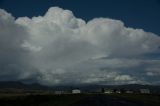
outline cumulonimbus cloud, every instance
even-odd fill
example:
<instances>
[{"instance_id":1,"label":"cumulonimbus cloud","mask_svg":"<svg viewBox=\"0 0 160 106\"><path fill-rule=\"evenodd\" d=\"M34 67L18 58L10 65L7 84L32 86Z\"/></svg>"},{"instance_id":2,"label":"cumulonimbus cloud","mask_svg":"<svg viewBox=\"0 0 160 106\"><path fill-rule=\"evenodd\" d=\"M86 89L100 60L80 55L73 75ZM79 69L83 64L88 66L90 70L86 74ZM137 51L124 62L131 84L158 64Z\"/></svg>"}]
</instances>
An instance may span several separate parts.
<instances>
[{"instance_id":1,"label":"cumulonimbus cloud","mask_svg":"<svg viewBox=\"0 0 160 106\"><path fill-rule=\"evenodd\" d=\"M149 54L159 53L160 37L156 34L139 29L127 28L122 21L105 18L96 18L87 22L79 18L76 18L71 11L67 10L57 7L51 7L44 16L32 17L33 18L24 17L20 17L16 19L10 14L4 10L0 9L0 76L0 80L16 80L21 81L36 82L47 85L63 84L82 83L116 84L131 83L146 83L155 82L155 80L148 81L149 74L148 70L152 67L157 69L158 65L154 66L149 62L154 60L144 55ZM145 67L141 67L145 65Z\"/></svg>"}]
</instances>

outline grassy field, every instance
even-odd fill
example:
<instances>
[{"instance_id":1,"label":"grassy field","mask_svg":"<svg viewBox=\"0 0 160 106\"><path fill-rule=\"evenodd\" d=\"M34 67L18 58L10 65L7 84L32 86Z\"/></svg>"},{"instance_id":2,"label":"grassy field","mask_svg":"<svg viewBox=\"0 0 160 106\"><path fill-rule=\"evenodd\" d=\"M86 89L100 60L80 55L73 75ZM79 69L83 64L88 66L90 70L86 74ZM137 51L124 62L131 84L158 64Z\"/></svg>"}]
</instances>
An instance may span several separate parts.
<instances>
[{"instance_id":1,"label":"grassy field","mask_svg":"<svg viewBox=\"0 0 160 106\"><path fill-rule=\"evenodd\" d=\"M20 94L22 95L0 95L0 106L68 106L76 102L81 100L82 99L83 99L89 95L82 95L84 94L76 95L72 95L68 94L62 95L44 94L28 95L24 95Z\"/></svg>"},{"instance_id":2,"label":"grassy field","mask_svg":"<svg viewBox=\"0 0 160 106\"><path fill-rule=\"evenodd\" d=\"M13 94L0 94L0 106L69 106L77 102L85 100L86 98L91 97L96 95L98 94L74 94L76 95L70 94L57 95L51 94ZM122 99L133 102L137 102L140 103L140 102L145 104L145 106L159 106L160 102L160 96L156 95L149 95L131 94L108 94L110 95L104 94L99 94L99 95Z\"/></svg>"},{"instance_id":3,"label":"grassy field","mask_svg":"<svg viewBox=\"0 0 160 106\"><path fill-rule=\"evenodd\" d=\"M140 102L145 104L149 106L160 106L160 95L145 94L110 94L110 96L120 98L131 101L136 102Z\"/></svg>"}]
</instances>

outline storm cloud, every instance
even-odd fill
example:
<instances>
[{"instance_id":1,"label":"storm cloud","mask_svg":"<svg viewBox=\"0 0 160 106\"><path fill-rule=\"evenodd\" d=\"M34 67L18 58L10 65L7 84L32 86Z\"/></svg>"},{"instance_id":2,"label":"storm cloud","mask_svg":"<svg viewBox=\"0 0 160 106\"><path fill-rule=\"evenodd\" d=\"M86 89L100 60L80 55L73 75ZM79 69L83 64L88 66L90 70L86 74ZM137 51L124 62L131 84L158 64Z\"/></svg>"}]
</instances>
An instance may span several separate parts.
<instances>
[{"instance_id":1,"label":"storm cloud","mask_svg":"<svg viewBox=\"0 0 160 106\"><path fill-rule=\"evenodd\" d=\"M36 82L45 85L70 84L120 84L135 83L160 84L160 79L157 78L160 77L160 59L160 55L155 55L160 53L159 46L160 48L160 37L153 33L144 31L143 29L136 29L125 27L123 21L106 18L96 18L87 22L79 18L76 18L72 12L72 11L63 9L58 7L51 7L44 16L36 16L31 18L27 17L20 17L16 19L9 13L4 10L0 9L0 80L10 80L26 82Z\"/></svg>"}]
</instances>

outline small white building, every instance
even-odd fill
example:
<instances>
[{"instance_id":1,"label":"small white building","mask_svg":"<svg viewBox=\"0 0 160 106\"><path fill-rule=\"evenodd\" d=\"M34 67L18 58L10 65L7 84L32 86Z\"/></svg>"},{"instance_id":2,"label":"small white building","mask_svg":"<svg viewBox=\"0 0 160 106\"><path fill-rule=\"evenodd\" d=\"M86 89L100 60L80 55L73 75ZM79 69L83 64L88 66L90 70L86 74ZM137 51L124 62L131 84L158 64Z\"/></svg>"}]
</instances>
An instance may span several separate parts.
<instances>
[{"instance_id":1,"label":"small white building","mask_svg":"<svg viewBox=\"0 0 160 106\"><path fill-rule=\"evenodd\" d=\"M126 93L131 94L131 93L135 93L134 92L130 90L126 90L125 94Z\"/></svg>"},{"instance_id":2,"label":"small white building","mask_svg":"<svg viewBox=\"0 0 160 106\"><path fill-rule=\"evenodd\" d=\"M73 89L72 92L72 94L80 94L81 92L81 90L77 89Z\"/></svg>"},{"instance_id":3,"label":"small white building","mask_svg":"<svg viewBox=\"0 0 160 106\"><path fill-rule=\"evenodd\" d=\"M105 90L104 93L109 94L113 93L113 90Z\"/></svg>"},{"instance_id":4,"label":"small white building","mask_svg":"<svg viewBox=\"0 0 160 106\"><path fill-rule=\"evenodd\" d=\"M120 94L121 92L122 91L118 90L114 92Z\"/></svg>"},{"instance_id":5,"label":"small white building","mask_svg":"<svg viewBox=\"0 0 160 106\"><path fill-rule=\"evenodd\" d=\"M150 90L148 89L140 89L140 93L145 94L150 94Z\"/></svg>"}]
</instances>

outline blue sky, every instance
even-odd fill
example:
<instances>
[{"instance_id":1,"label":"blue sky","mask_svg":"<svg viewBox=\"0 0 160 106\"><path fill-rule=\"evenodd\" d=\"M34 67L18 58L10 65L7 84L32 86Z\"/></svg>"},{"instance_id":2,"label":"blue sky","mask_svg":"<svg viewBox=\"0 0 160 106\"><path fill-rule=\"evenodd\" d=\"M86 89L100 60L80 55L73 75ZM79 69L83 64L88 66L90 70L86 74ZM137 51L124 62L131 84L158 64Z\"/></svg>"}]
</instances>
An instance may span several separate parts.
<instances>
[{"instance_id":1,"label":"blue sky","mask_svg":"<svg viewBox=\"0 0 160 106\"><path fill-rule=\"evenodd\" d=\"M0 8L4 9L13 14L13 16L17 17L26 16L30 17L34 16L43 15L47 11L49 7L56 6L58 6L62 8L71 10L74 14L75 16L83 19L87 21L92 19L96 17L104 17L121 20L125 23L126 26L136 28L140 28L150 32L153 32L159 35L160 35L160 31L159 27L160 23L160 1L158 0L0 0Z\"/></svg>"}]
</instances>

